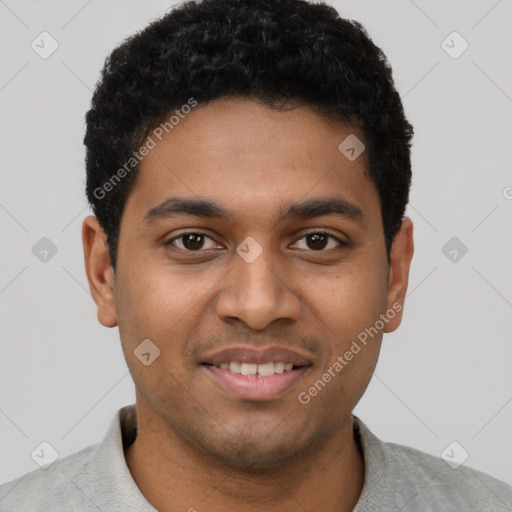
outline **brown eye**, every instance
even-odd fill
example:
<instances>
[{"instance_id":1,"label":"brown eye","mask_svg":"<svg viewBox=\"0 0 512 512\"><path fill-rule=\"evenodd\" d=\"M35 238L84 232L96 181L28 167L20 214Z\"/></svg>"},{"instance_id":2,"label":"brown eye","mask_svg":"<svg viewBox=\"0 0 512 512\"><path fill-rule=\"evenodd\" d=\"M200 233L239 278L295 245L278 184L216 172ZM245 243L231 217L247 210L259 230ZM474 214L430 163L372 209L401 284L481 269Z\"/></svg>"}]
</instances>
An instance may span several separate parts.
<instances>
[{"instance_id":1,"label":"brown eye","mask_svg":"<svg viewBox=\"0 0 512 512\"><path fill-rule=\"evenodd\" d=\"M205 242L210 241L212 245L211 247L206 247L206 249L210 249L215 248L214 242L210 237L205 235L201 233L189 232L191 233L185 233L169 240L165 245L172 245L182 250L187 251L198 251L205 248Z\"/></svg>"},{"instance_id":2,"label":"brown eye","mask_svg":"<svg viewBox=\"0 0 512 512\"><path fill-rule=\"evenodd\" d=\"M320 233L315 233L306 236L307 242L308 247L314 250L319 250L324 249L327 245L329 237L327 235Z\"/></svg>"},{"instance_id":3,"label":"brown eye","mask_svg":"<svg viewBox=\"0 0 512 512\"><path fill-rule=\"evenodd\" d=\"M302 249L317 251L317 252L322 251L325 249L331 249L336 247L337 244L340 247L345 247L346 243L341 240L333 235L325 232L316 232L312 233L309 233L305 235L299 240L294 244L297 248ZM301 243L303 246L299 247Z\"/></svg>"},{"instance_id":4,"label":"brown eye","mask_svg":"<svg viewBox=\"0 0 512 512\"><path fill-rule=\"evenodd\" d=\"M183 246L190 251L196 251L202 247L204 243L204 239L203 235L199 235L195 233L191 233L183 236Z\"/></svg>"}]
</instances>

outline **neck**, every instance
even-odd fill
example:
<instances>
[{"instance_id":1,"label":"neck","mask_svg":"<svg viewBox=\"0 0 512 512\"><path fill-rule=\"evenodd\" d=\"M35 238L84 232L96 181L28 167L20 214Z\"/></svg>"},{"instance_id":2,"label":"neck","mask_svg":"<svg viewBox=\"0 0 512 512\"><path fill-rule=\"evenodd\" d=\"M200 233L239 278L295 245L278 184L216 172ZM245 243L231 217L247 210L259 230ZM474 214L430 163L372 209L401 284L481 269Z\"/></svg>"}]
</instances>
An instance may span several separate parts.
<instances>
[{"instance_id":1,"label":"neck","mask_svg":"<svg viewBox=\"0 0 512 512\"><path fill-rule=\"evenodd\" d=\"M353 433L353 420L351 415L330 438L321 440L307 454L279 466L256 471L245 468L233 468L190 446L167 427L154 418L149 423L146 411L137 405L138 432L135 442L124 450L126 461L135 482L147 500L160 512L191 511L203 511L216 512L241 509L252 512L291 512L299 509L344 512L352 511L358 500L364 483L364 463L362 454Z\"/></svg>"}]
</instances>

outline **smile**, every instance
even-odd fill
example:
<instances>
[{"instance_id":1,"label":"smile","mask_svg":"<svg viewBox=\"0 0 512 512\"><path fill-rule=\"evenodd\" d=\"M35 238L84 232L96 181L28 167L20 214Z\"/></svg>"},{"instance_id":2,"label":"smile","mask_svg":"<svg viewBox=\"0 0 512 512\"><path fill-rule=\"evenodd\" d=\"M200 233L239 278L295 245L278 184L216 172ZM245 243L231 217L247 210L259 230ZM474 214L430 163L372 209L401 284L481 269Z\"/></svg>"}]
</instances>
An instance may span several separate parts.
<instances>
[{"instance_id":1,"label":"smile","mask_svg":"<svg viewBox=\"0 0 512 512\"><path fill-rule=\"evenodd\" d=\"M202 366L219 386L230 394L246 400L263 401L277 398L288 390L301 379L310 366L295 367L291 363L271 362L259 364L241 363L237 361L232 361L217 365L203 364Z\"/></svg>"}]
</instances>

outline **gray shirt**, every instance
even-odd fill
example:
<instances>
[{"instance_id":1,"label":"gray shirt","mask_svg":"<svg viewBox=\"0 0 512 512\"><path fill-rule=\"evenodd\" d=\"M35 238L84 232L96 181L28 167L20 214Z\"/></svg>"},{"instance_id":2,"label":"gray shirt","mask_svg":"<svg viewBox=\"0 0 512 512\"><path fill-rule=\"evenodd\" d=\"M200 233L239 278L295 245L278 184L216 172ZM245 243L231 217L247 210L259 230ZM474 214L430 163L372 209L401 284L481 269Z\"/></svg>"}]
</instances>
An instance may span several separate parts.
<instances>
[{"instance_id":1,"label":"gray shirt","mask_svg":"<svg viewBox=\"0 0 512 512\"><path fill-rule=\"evenodd\" d=\"M362 492L354 512L411 512L512 511L512 487L483 473L461 466L455 469L449 466L444 460L404 446L382 442L355 416L353 426L362 446L365 463L365 479ZM26 512L90 511L117 512L156 511L146 500L135 483L125 462L123 447L132 443L136 436L136 411L133 405L122 408L117 412L103 441L55 462L45 469L38 469L0 487L0 511L5 512L21 511Z\"/></svg>"}]
</instances>

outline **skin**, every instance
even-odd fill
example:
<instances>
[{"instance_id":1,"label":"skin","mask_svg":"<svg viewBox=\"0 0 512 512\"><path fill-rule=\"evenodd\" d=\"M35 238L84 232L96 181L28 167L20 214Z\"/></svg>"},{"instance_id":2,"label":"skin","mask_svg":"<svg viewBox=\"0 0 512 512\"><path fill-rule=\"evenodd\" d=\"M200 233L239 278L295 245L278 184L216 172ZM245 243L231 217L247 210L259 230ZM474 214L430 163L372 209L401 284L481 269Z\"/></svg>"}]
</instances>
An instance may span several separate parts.
<instances>
[{"instance_id":1,"label":"skin","mask_svg":"<svg viewBox=\"0 0 512 512\"><path fill-rule=\"evenodd\" d=\"M351 163L337 148L351 132L364 140L357 127L327 120L306 106L278 113L255 101L244 99L222 99L194 109L142 160L140 173L122 216L116 274L110 265L104 233L95 217L89 216L83 221L83 242L87 276L101 325L119 328L124 353L136 387L138 438L125 452L126 462L138 487L152 505L162 511L192 510L213 512L231 510L264 511L351 511L357 502L364 482L364 460L353 434L352 411L364 392L377 362L383 332L392 332L401 324L401 311L307 404L300 403L297 395L311 387L364 330L395 304L403 305L413 251L413 225L406 217L392 245L391 264L387 264L378 192L366 173L365 153ZM289 347L308 357L313 364L298 382L278 397L265 401L244 400L222 389L200 364L206 354L236 345ZM144 214L170 197L212 200L233 213L231 220L180 215L145 224ZM282 219L279 210L288 204L308 199L342 197L363 210L361 221L331 214L305 219ZM147 337L160 348L160 356L147 367L134 356L134 349ZM264 249L256 260L249 264L236 253L236 247L249 235ZM187 229L208 235L197 251L186 237L164 245ZM324 248L305 235L325 232L346 242L345 248L332 238Z\"/></svg>"}]
</instances>

